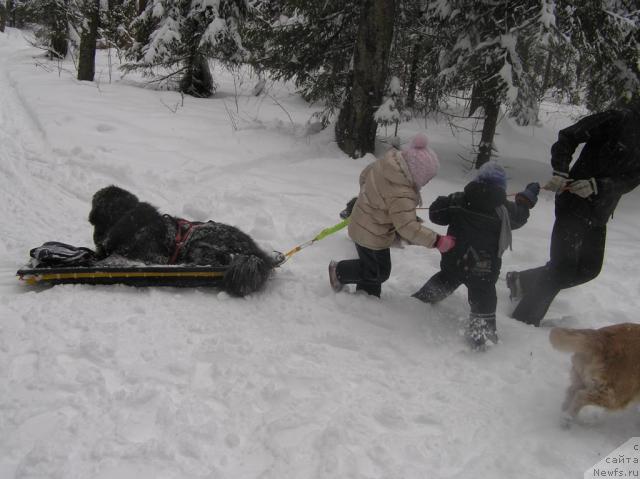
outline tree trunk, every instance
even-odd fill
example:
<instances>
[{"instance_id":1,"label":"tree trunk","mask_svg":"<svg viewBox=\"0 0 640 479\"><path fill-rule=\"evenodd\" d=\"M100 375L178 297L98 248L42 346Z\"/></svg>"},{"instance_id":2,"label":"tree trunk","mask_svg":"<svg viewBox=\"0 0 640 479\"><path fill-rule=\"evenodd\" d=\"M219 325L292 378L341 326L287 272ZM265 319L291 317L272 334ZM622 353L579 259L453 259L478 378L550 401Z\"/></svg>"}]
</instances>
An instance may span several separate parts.
<instances>
[{"instance_id":1,"label":"tree trunk","mask_svg":"<svg viewBox=\"0 0 640 479\"><path fill-rule=\"evenodd\" d=\"M6 0L6 20L7 26L14 27L15 27L16 15L14 1L12 0Z\"/></svg>"},{"instance_id":2,"label":"tree trunk","mask_svg":"<svg viewBox=\"0 0 640 479\"><path fill-rule=\"evenodd\" d=\"M484 72L484 78L476 82L473 87L472 102L475 108L482 106L484 118L480 142L478 146L478 154L475 163L475 167L479 168L490 160L493 152L494 138L500 110L501 103L499 99L500 87L498 80L498 72L494 63L493 69Z\"/></svg>"},{"instance_id":3,"label":"tree trunk","mask_svg":"<svg viewBox=\"0 0 640 479\"><path fill-rule=\"evenodd\" d=\"M582 84L583 78L582 80L583 72L583 59L579 57L576 66L576 71L575 75L576 79L576 84L578 87Z\"/></svg>"},{"instance_id":4,"label":"tree trunk","mask_svg":"<svg viewBox=\"0 0 640 479\"><path fill-rule=\"evenodd\" d=\"M57 4L56 6L51 9L51 16L50 51L50 58L65 58L68 52L68 25L67 14L65 6Z\"/></svg>"},{"instance_id":5,"label":"tree trunk","mask_svg":"<svg viewBox=\"0 0 640 479\"><path fill-rule=\"evenodd\" d=\"M1 4L2 0L0 0L0 32L4 32L5 30L6 23L7 17L7 10L3 2Z\"/></svg>"},{"instance_id":6,"label":"tree trunk","mask_svg":"<svg viewBox=\"0 0 640 479\"><path fill-rule=\"evenodd\" d=\"M85 14L88 24L82 29L78 61L78 80L93 81L95 73L95 58L99 24L99 18L100 0L88 0L85 4Z\"/></svg>"},{"instance_id":7,"label":"tree trunk","mask_svg":"<svg viewBox=\"0 0 640 479\"><path fill-rule=\"evenodd\" d=\"M469 111L468 116L472 117L476 111L482 104L484 99L483 96L484 94L482 90L482 86L481 82L477 82L472 85L471 97L469 107Z\"/></svg>"},{"instance_id":8,"label":"tree trunk","mask_svg":"<svg viewBox=\"0 0 640 479\"><path fill-rule=\"evenodd\" d=\"M354 52L353 69L351 76L351 83L347 90L345 99L336 123L335 133L338 146L351 157L356 158L368 152L374 152L377 125L374 119L374 112L382 100L388 71L388 61L394 26L397 0L361 0L361 14Z\"/></svg>"},{"instance_id":9,"label":"tree trunk","mask_svg":"<svg viewBox=\"0 0 640 479\"><path fill-rule=\"evenodd\" d=\"M417 83L419 62L421 54L421 50L420 39L417 39L413 47L411 63L409 75L409 80L407 94L407 101L406 103L408 108L413 108L415 104L415 100L416 88Z\"/></svg>"},{"instance_id":10,"label":"tree trunk","mask_svg":"<svg viewBox=\"0 0 640 479\"><path fill-rule=\"evenodd\" d=\"M134 37L137 43L141 45L147 45L149 42L149 37L153 30L154 21L149 19L141 23L135 28L134 33ZM147 6L148 0L139 0L138 5L138 15L141 15L145 10ZM141 51L138 57L138 61L142 60L142 54Z\"/></svg>"},{"instance_id":11,"label":"tree trunk","mask_svg":"<svg viewBox=\"0 0 640 479\"><path fill-rule=\"evenodd\" d=\"M51 59L56 58L62 59L65 58L68 52L68 31L53 31L51 35L51 42L50 57Z\"/></svg>"},{"instance_id":12,"label":"tree trunk","mask_svg":"<svg viewBox=\"0 0 640 479\"><path fill-rule=\"evenodd\" d=\"M186 67L185 73L181 80L180 91L195 97L202 98L210 97L214 93L215 89L212 75L208 63L207 58L200 54L195 53L191 58L190 62Z\"/></svg>"},{"instance_id":13,"label":"tree trunk","mask_svg":"<svg viewBox=\"0 0 640 479\"><path fill-rule=\"evenodd\" d=\"M539 97L540 101L543 98L546 91L549 87L550 83L552 62L553 56L551 51L548 51L547 56L545 63L545 68L543 77L542 81L541 90Z\"/></svg>"},{"instance_id":14,"label":"tree trunk","mask_svg":"<svg viewBox=\"0 0 640 479\"><path fill-rule=\"evenodd\" d=\"M500 110L500 103L494 99L486 98L483 104L485 116L483 124L481 139L478 150L478 155L476 161L475 167L479 168L490 160L492 155L494 138Z\"/></svg>"}]
</instances>

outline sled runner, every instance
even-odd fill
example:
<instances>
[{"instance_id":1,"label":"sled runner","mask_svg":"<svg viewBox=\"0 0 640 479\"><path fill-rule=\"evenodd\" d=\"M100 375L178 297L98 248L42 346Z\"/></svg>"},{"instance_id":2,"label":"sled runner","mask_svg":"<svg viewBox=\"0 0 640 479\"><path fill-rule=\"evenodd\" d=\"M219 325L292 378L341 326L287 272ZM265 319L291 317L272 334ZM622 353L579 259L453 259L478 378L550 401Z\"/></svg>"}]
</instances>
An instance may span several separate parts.
<instances>
[{"instance_id":1,"label":"sled runner","mask_svg":"<svg viewBox=\"0 0 640 479\"><path fill-rule=\"evenodd\" d=\"M60 284L91 284L102 285L121 284L136 286L210 287L219 285L224 275L225 268L202 266L143 266L139 267L105 266L89 266L87 267L26 267L18 270L16 274L21 280L30 285L41 284L55 285Z\"/></svg>"}]
</instances>

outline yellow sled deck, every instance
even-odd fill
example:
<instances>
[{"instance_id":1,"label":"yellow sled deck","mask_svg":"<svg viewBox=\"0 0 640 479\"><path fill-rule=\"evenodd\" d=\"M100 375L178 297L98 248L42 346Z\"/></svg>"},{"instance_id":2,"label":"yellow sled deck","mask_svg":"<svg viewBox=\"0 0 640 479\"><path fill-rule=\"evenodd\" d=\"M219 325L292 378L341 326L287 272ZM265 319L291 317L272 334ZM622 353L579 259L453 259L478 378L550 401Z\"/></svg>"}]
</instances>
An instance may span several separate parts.
<instances>
[{"instance_id":1,"label":"yellow sled deck","mask_svg":"<svg viewBox=\"0 0 640 479\"><path fill-rule=\"evenodd\" d=\"M122 284L133 286L155 286L196 287L219 286L226 269L222 267L175 265L177 266L146 266L126 267L104 266L82 267L58 267L36 268L26 267L18 270L16 274L20 280L29 285L46 284L54 285L61 284L97 284L101 285Z\"/></svg>"}]
</instances>

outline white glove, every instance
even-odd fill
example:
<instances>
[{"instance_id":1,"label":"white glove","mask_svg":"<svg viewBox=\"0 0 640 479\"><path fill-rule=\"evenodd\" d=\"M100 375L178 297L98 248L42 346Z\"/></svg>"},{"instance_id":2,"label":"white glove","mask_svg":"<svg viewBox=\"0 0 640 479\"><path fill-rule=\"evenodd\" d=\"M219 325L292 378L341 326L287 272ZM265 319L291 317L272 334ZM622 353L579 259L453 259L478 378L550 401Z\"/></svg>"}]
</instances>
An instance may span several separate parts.
<instances>
[{"instance_id":1,"label":"white glove","mask_svg":"<svg viewBox=\"0 0 640 479\"><path fill-rule=\"evenodd\" d=\"M566 187L567 183L571 181L571 180L565 177L555 174L552 177L542 188L553 192L557 192L562 190Z\"/></svg>"},{"instance_id":2,"label":"white glove","mask_svg":"<svg viewBox=\"0 0 640 479\"><path fill-rule=\"evenodd\" d=\"M583 198L587 198L593 194L598 194L597 185L595 178L591 177L592 178L576 180L570 183L568 190L572 193L577 195Z\"/></svg>"}]
</instances>

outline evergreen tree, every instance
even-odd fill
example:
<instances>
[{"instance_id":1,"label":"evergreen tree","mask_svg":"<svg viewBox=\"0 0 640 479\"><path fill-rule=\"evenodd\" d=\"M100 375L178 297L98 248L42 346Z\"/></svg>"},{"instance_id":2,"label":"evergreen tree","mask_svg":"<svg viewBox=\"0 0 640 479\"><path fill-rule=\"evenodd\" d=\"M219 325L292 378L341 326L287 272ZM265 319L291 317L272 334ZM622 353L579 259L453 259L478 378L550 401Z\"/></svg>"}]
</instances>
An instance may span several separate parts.
<instances>
[{"instance_id":1,"label":"evergreen tree","mask_svg":"<svg viewBox=\"0 0 640 479\"><path fill-rule=\"evenodd\" d=\"M245 58L246 52L241 42L240 27L249 7L246 0L154 0L147 2L144 10L134 24L136 29L135 38L146 42L135 42L128 51L128 56L132 61L124 69L142 69L149 74L158 68L168 70L166 78L173 78L179 75L179 87L181 91L197 97L208 97L214 93L216 87L208 65L208 59L213 58L232 64L240 62ZM147 37L146 32L151 32Z\"/></svg>"},{"instance_id":2,"label":"evergreen tree","mask_svg":"<svg viewBox=\"0 0 640 479\"><path fill-rule=\"evenodd\" d=\"M137 15L137 6L135 1L129 0L108 0L107 7L103 12L101 19L101 34L103 39L107 42L109 46L117 49L118 51L129 47L133 44L133 40L129 31L129 26Z\"/></svg>"},{"instance_id":3,"label":"evergreen tree","mask_svg":"<svg viewBox=\"0 0 640 479\"><path fill-rule=\"evenodd\" d=\"M46 50L51 59L57 58L60 59L66 57L69 49L69 26L72 14L68 0L36 0L29 3L29 20L36 23L38 26L35 30L35 34L37 46Z\"/></svg>"},{"instance_id":4,"label":"evergreen tree","mask_svg":"<svg viewBox=\"0 0 640 479\"><path fill-rule=\"evenodd\" d=\"M540 43L552 26L554 19L552 2L545 0L534 0L513 0L506 2L497 2L490 0L482 0L470 3L463 0L435 1L431 6L431 14L439 20L439 31L448 32L452 41L441 45L442 74L460 89L472 91L470 115L481 106L484 116L483 129L475 164L477 168L491 159L496 126L499 116L501 103L517 104L519 97L521 105L531 104L531 94L535 89L530 83L532 76L528 75L520 53L527 50L527 45Z\"/></svg>"},{"instance_id":5,"label":"evergreen tree","mask_svg":"<svg viewBox=\"0 0 640 479\"><path fill-rule=\"evenodd\" d=\"M409 112L405 107L406 100L404 97L400 79L394 75L390 80L386 93L381 105L377 108L374 114L374 118L377 123L386 127L394 126L394 129L392 142L393 146L399 147L400 142L398 136L398 127L401 122L409 120L411 116Z\"/></svg>"},{"instance_id":6,"label":"evergreen tree","mask_svg":"<svg viewBox=\"0 0 640 479\"><path fill-rule=\"evenodd\" d=\"M136 61L141 60L141 51L142 49L137 46L148 44L150 35L155 27L157 23L150 18L145 18L144 13L148 4L148 0L139 0L137 7L137 17L131 24L133 28L134 42L136 46L138 54L135 58ZM134 51L134 45L129 46L130 51Z\"/></svg>"},{"instance_id":7,"label":"evergreen tree","mask_svg":"<svg viewBox=\"0 0 640 479\"><path fill-rule=\"evenodd\" d=\"M568 42L554 44L549 50L545 63L544 72L545 81L544 88L549 89L552 96L558 103L566 102L577 105L582 104L582 91L584 87L584 64L577 52Z\"/></svg>"},{"instance_id":8,"label":"evergreen tree","mask_svg":"<svg viewBox=\"0 0 640 479\"><path fill-rule=\"evenodd\" d=\"M427 112L437 110L439 102L445 94L444 83L439 75L438 50L436 46L437 39L434 24L429 17L428 12L429 0L424 0L400 1L398 7L399 12L396 18L396 24L390 59L389 74L399 79L406 97L406 107Z\"/></svg>"},{"instance_id":9,"label":"evergreen tree","mask_svg":"<svg viewBox=\"0 0 640 479\"><path fill-rule=\"evenodd\" d=\"M509 114L517 124L524 126L538 123L538 115L541 102L548 83L548 71L552 57L548 52L549 45L542 43L535 43L531 37L517 43L516 48L521 60L521 67L520 80L517 84L518 89L515 100L511 102Z\"/></svg>"},{"instance_id":10,"label":"evergreen tree","mask_svg":"<svg viewBox=\"0 0 640 479\"><path fill-rule=\"evenodd\" d=\"M252 63L259 71L268 70L275 79L293 80L306 101L318 102L325 108L319 114L324 126L339 109L343 119L338 118L336 129L338 144L345 145L344 138L356 135L366 138L366 147L344 148L356 156L373 149L376 129L375 112L380 109L385 86L390 72L399 79L402 89L412 92L407 102L415 103L416 96L421 96L420 86L424 80L422 69L433 61L434 55L424 60L428 38L420 34L419 25L424 19L427 0L396 1L376 5L378 10L383 9L384 13L378 16L372 2L359 0L310 2L299 0L260 0L255 3L257 14L248 25ZM359 103L355 109L352 104L354 93ZM347 125L346 117L361 126ZM364 68L365 61L376 65ZM377 39L383 39L382 43L376 44Z\"/></svg>"},{"instance_id":11,"label":"evergreen tree","mask_svg":"<svg viewBox=\"0 0 640 479\"><path fill-rule=\"evenodd\" d=\"M558 0L558 27L571 44L580 66L580 75L587 86L585 102L587 107L593 111L600 111L622 97L633 95L640 87L640 75L638 61L640 49L640 12L637 1L629 0Z\"/></svg>"},{"instance_id":12,"label":"evergreen tree","mask_svg":"<svg viewBox=\"0 0 640 479\"><path fill-rule=\"evenodd\" d=\"M31 0L6 0L6 20L8 26L16 28L23 28L31 19ZM5 0L0 0L0 2L4 2Z\"/></svg>"},{"instance_id":13,"label":"evergreen tree","mask_svg":"<svg viewBox=\"0 0 640 479\"><path fill-rule=\"evenodd\" d=\"M349 70L352 59L360 10L360 2L356 0L327 0L319 2L310 2L302 0L260 0L254 3L255 9L247 28L248 48L251 52L250 62L259 71L268 70L275 80L293 81L304 99L310 102L321 102L325 109L318 115L325 127L330 118L339 108L342 102L349 79Z\"/></svg>"}]
</instances>

